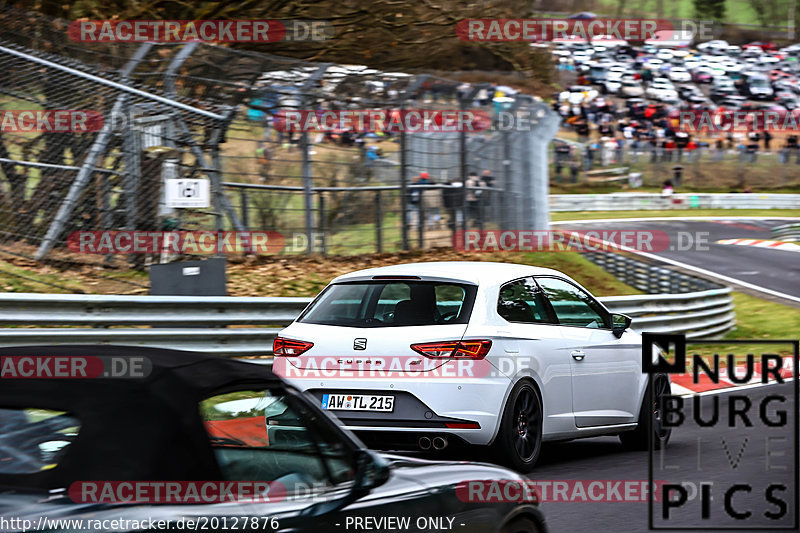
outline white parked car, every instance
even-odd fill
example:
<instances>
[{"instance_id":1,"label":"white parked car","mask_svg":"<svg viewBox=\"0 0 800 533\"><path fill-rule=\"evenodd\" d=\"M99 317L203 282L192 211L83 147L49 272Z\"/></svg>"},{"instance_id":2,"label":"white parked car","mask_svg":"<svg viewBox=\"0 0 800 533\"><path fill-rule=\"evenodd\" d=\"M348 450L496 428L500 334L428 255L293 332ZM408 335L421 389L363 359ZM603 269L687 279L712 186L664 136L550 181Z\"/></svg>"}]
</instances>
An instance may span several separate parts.
<instances>
[{"instance_id":1,"label":"white parked car","mask_svg":"<svg viewBox=\"0 0 800 533\"><path fill-rule=\"evenodd\" d=\"M642 97L644 94L644 89L639 81L631 79L623 79L620 87L618 91L619 96L627 98Z\"/></svg>"},{"instance_id":2,"label":"white parked car","mask_svg":"<svg viewBox=\"0 0 800 533\"><path fill-rule=\"evenodd\" d=\"M680 67L674 67L669 70L668 77L672 82L687 82L691 81L691 75L686 68Z\"/></svg>"},{"instance_id":3,"label":"white parked car","mask_svg":"<svg viewBox=\"0 0 800 533\"><path fill-rule=\"evenodd\" d=\"M613 79L611 80L606 80L601 86L604 94L618 94L620 88L623 82L619 79Z\"/></svg>"},{"instance_id":4,"label":"white parked car","mask_svg":"<svg viewBox=\"0 0 800 533\"><path fill-rule=\"evenodd\" d=\"M380 448L442 449L454 443L491 447L498 459L521 471L530 471L539 456L542 442L602 435L619 435L625 445L645 447L648 439L647 418L652 417L655 443L665 446L671 433L662 426L658 397L671 391L668 375L653 375L653 397L648 391L649 376L642 373L642 340L625 315L613 314L582 287L560 271L523 265L483 262L432 262L381 267L354 272L334 279L291 325L280 332L274 343L273 371L309 394L370 445Z\"/></svg>"},{"instance_id":5,"label":"white parked car","mask_svg":"<svg viewBox=\"0 0 800 533\"><path fill-rule=\"evenodd\" d=\"M576 50L572 55L573 60L576 64L580 64L585 63L591 60L591 58L593 51L587 50Z\"/></svg>"},{"instance_id":6,"label":"white parked car","mask_svg":"<svg viewBox=\"0 0 800 533\"><path fill-rule=\"evenodd\" d=\"M657 58L663 61L671 61L673 57L673 53L672 50L664 48L665 49L659 49L656 55Z\"/></svg>"},{"instance_id":7,"label":"white parked car","mask_svg":"<svg viewBox=\"0 0 800 533\"><path fill-rule=\"evenodd\" d=\"M679 99L678 94L671 82L662 78L655 78L645 92L646 97L661 101Z\"/></svg>"},{"instance_id":8,"label":"white parked car","mask_svg":"<svg viewBox=\"0 0 800 533\"><path fill-rule=\"evenodd\" d=\"M721 40L711 40L697 45L697 49L701 51L709 52L719 52L724 51L731 45L727 41Z\"/></svg>"}]
</instances>

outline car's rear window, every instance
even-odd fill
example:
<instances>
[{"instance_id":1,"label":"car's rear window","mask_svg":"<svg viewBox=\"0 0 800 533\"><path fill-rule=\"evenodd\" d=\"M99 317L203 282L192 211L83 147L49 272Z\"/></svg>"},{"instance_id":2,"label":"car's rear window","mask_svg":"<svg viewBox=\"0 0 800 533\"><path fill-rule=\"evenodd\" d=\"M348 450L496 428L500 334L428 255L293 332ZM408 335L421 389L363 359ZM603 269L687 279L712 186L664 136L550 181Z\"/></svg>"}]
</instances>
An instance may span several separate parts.
<instances>
[{"instance_id":1,"label":"car's rear window","mask_svg":"<svg viewBox=\"0 0 800 533\"><path fill-rule=\"evenodd\" d=\"M341 283L329 286L299 318L299 322L315 324L357 327L381 327L450 324L463 324L468 322L477 289L474 285L445 282L404 281L376 281Z\"/></svg>"},{"instance_id":2,"label":"car's rear window","mask_svg":"<svg viewBox=\"0 0 800 533\"><path fill-rule=\"evenodd\" d=\"M65 412L34 408L0 408L0 474L32 474L56 467L67 449L78 435L80 424L76 418Z\"/></svg>"}]
</instances>

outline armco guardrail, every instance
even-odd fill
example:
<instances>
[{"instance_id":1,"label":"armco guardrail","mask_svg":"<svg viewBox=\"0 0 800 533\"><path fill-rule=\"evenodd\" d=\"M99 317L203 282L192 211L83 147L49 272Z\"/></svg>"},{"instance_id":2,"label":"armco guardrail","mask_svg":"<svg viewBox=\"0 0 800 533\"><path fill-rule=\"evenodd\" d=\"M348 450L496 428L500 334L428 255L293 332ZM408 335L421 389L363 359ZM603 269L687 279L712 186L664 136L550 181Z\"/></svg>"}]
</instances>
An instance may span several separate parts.
<instances>
[{"instance_id":1,"label":"armco guardrail","mask_svg":"<svg viewBox=\"0 0 800 533\"><path fill-rule=\"evenodd\" d=\"M787 224L775 227L771 231L774 238L787 241L800 241L800 223L793 224Z\"/></svg>"},{"instance_id":2,"label":"armco guardrail","mask_svg":"<svg viewBox=\"0 0 800 533\"><path fill-rule=\"evenodd\" d=\"M607 297L601 300L612 311L630 315L633 319L633 327L640 331L665 332L682 332L690 339L719 337L736 325L731 289L715 282L678 271L674 268L632 257L626 254L599 251L582 254L588 259L628 285L648 293L640 296Z\"/></svg>"},{"instance_id":3,"label":"armco guardrail","mask_svg":"<svg viewBox=\"0 0 800 533\"><path fill-rule=\"evenodd\" d=\"M76 325L99 326L136 325L169 326L184 327L242 325L288 325L310 302L311 298L291 297L144 296L6 293L0 293L0 324L27 325Z\"/></svg>"},{"instance_id":4,"label":"armco guardrail","mask_svg":"<svg viewBox=\"0 0 800 533\"><path fill-rule=\"evenodd\" d=\"M723 286L714 282L678 271L673 267L666 267L658 263L643 261L624 254L599 251L583 253L584 257L598 265L618 279L628 285L649 294L679 294L723 288Z\"/></svg>"},{"instance_id":5,"label":"armco guardrail","mask_svg":"<svg viewBox=\"0 0 800 533\"><path fill-rule=\"evenodd\" d=\"M655 193L611 193L609 194L566 194L550 195L550 211L600 211L645 210L692 209L708 208L721 209L800 209L800 194L708 193L682 193L665 196Z\"/></svg>"},{"instance_id":6,"label":"armco guardrail","mask_svg":"<svg viewBox=\"0 0 800 533\"><path fill-rule=\"evenodd\" d=\"M95 326L91 327L72 327L0 328L0 346L10 346L74 344L111 344L171 348L204 352L227 356L269 356L272 352L272 340L281 327L291 322L310 302L311 298L222 297L108 296L0 293L0 323L7 325L65 326ZM607 297L599 299L613 311L626 313L634 318L633 327L640 331L650 331L684 333L691 338L717 336L734 325L734 317L730 289L724 288L679 294ZM219 327L263 324L275 327ZM107 327L132 325L168 327Z\"/></svg>"},{"instance_id":7,"label":"armco guardrail","mask_svg":"<svg viewBox=\"0 0 800 533\"><path fill-rule=\"evenodd\" d=\"M233 357L256 356L272 356L272 341L280 328L207 328L202 329L180 328L123 328L103 329L81 328L14 328L0 330L0 346L68 345L89 344L108 344L141 347L155 347L194 351Z\"/></svg>"},{"instance_id":8,"label":"armco guardrail","mask_svg":"<svg viewBox=\"0 0 800 533\"><path fill-rule=\"evenodd\" d=\"M731 295L732 288L726 287L703 291L680 294L665 294L634 296L622 296L601 298L602 302L612 311L630 315L633 319L632 327L638 331L666 333L683 333L690 339L718 337L735 326L734 306Z\"/></svg>"}]
</instances>

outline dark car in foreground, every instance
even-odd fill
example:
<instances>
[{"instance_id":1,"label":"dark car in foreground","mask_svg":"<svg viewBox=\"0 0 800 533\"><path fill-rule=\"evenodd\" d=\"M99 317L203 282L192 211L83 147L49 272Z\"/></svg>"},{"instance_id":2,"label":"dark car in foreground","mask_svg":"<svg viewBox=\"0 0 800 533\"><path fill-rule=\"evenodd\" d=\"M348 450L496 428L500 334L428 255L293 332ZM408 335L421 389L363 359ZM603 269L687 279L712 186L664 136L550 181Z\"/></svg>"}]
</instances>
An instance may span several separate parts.
<instances>
[{"instance_id":1,"label":"dark car in foreground","mask_svg":"<svg viewBox=\"0 0 800 533\"><path fill-rule=\"evenodd\" d=\"M0 364L5 370L0 385L0 516L19 520L5 523L4 531L21 531L36 523L39 530L79 529L52 520L97 520L102 522L81 522L95 530L134 531L164 528L144 520L161 521L161 526L172 527L193 519L197 529L234 529L268 531L346 531L360 525L377 530L400 524L405 532L435 529L440 525L461 531L495 531L517 533L545 530L543 516L534 502L475 502L462 496L465 481L509 480L522 483L520 475L503 468L479 463L434 461L373 453L312 401L274 375L267 366L182 351L112 346L0 348ZM105 371L92 378L83 376L60 379L14 375L14 365L44 358L68 359L67 370L82 359L91 367L107 369L132 356L146 360L146 373L107 378Z\"/></svg>"}]
</instances>

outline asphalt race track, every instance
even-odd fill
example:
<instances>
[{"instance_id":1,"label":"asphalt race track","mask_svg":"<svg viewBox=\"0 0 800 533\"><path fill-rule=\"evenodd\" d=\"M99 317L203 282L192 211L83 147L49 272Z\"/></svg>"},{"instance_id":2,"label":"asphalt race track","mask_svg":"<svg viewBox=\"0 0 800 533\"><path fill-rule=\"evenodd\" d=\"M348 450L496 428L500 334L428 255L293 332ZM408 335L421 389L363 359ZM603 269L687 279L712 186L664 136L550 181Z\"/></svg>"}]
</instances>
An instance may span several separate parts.
<instances>
[{"instance_id":1,"label":"asphalt race track","mask_svg":"<svg viewBox=\"0 0 800 533\"><path fill-rule=\"evenodd\" d=\"M717 240L742 238L749 239L772 240L770 228L792 222L790 220L733 218L726 220L722 219L694 220L673 218L647 221L641 220L618 220L562 222L553 223L554 229L579 229L586 230L588 225L593 230L658 230L666 232L670 238L670 243L675 243L680 232L691 235L707 232L708 245L705 251L692 249L683 251L675 249L652 253L654 257L664 258L702 269L743 282L797 298L794 303L800 303L800 252L771 249L753 246L716 244Z\"/></svg>"},{"instance_id":2,"label":"asphalt race track","mask_svg":"<svg viewBox=\"0 0 800 533\"><path fill-rule=\"evenodd\" d=\"M701 482L711 482L710 519L701 521L701 499L696 496L679 509L671 511L669 522L661 521L661 503L654 503L655 527L699 526L720 528L724 531L744 527L767 532L775 526L790 527L797 511L794 479L797 469L793 456L792 430L797 431L794 421L794 382L714 395L720 399L720 424L712 428L699 427L690 419L691 401L686 405L687 422L674 430L664 458L665 470L659 471L658 454L654 466L654 479L690 482L699 487ZM549 444L544 447L538 466L529 477L536 480L648 480L648 452L625 452L617 438L604 437ZM567 502L546 502L541 505L551 532L648 532L648 503L622 501L610 502L571 501ZM748 395L756 414L752 428L727 428L727 398L731 394ZM786 402L780 406L788 415L787 426L768 429L757 419L759 402L771 393L786 397ZM789 487L780 496L789 506L783 519L771 522L762 515L767 511L776 511L777 507L764 500L765 487L773 482ZM748 483L754 491L749 495L739 491L732 499L735 512L749 510L754 514L747 520L731 520L724 513L724 492L736 483ZM764 441L767 434L774 437L785 437L787 441L773 440L771 470L765 469L766 453ZM702 396L701 411L705 417L710 416L713 396ZM698 454L698 439L702 439L703 444ZM698 472L698 455L702 471ZM768 412L776 411L773 403ZM779 456L785 450L789 456Z\"/></svg>"}]
</instances>

